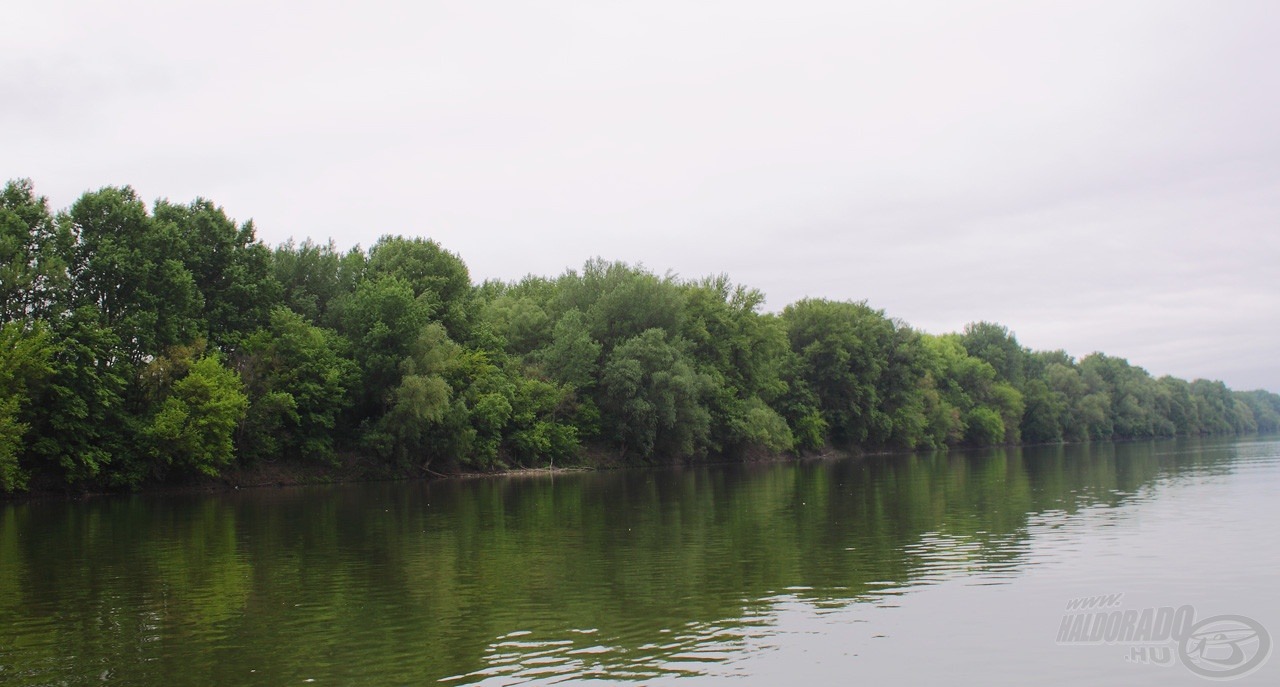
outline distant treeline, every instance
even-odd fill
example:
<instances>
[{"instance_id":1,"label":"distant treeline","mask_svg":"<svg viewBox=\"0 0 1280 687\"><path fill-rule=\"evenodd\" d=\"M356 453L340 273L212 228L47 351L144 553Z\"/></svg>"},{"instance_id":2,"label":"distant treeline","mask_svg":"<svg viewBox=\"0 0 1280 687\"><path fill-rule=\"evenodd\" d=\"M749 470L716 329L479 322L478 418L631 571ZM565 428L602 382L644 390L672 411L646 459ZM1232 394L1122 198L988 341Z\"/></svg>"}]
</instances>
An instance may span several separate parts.
<instances>
[{"instance_id":1,"label":"distant treeline","mask_svg":"<svg viewBox=\"0 0 1280 687\"><path fill-rule=\"evenodd\" d=\"M56 216L26 179L5 185L0 210L0 491L23 491L32 481L78 489L128 487L280 461L302 464L362 463L372 475L582 464L599 460L644 462L739 457L754 451L803 453L823 448L914 448L1277 431L1280 427L1280 396L1263 391L1238 392L1216 381L1155 378L1125 360L1096 353L1077 361L1062 351L1029 351L1004 326L982 322L940 337L917 331L864 303L804 299L775 314L760 312L763 294L718 276L689 281L599 259L556 277L473 284L463 260L428 239L385 236L366 251L306 242L270 248L257 240L251 223L238 225L211 201L146 204L128 187L89 192Z\"/></svg>"}]
</instances>

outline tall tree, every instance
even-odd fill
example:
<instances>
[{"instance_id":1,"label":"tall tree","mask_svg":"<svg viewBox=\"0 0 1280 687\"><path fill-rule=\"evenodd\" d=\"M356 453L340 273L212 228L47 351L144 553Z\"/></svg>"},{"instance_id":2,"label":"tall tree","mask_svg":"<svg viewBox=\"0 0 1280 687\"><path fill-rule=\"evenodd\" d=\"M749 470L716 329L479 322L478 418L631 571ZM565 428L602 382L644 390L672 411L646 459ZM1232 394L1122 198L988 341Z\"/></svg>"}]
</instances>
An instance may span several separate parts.
<instances>
[{"instance_id":1,"label":"tall tree","mask_svg":"<svg viewBox=\"0 0 1280 687\"><path fill-rule=\"evenodd\" d=\"M332 460L340 432L339 417L351 402L349 391L358 382L358 370L353 362L343 356L343 342L336 333L310 324L300 315L280 305L271 311L269 326L246 338L236 359L250 402L245 422L240 429L238 443L241 456L251 460L268 460L280 457L326 462Z\"/></svg>"},{"instance_id":2,"label":"tall tree","mask_svg":"<svg viewBox=\"0 0 1280 687\"><path fill-rule=\"evenodd\" d=\"M190 341L200 333L199 313L202 307L201 298L193 277L180 258L186 250L176 226L154 220L132 189L108 187L82 196L58 222L70 230L76 239L71 258L72 296L75 307L93 307L100 315L100 322L119 335L122 351L135 364L174 345Z\"/></svg>"},{"instance_id":3,"label":"tall tree","mask_svg":"<svg viewBox=\"0 0 1280 687\"><path fill-rule=\"evenodd\" d=\"M804 299L786 307L782 313L792 348L800 358L804 383L816 394L824 421L830 429L833 441L839 445L884 445L893 434L893 418L886 410L883 393L897 380L890 380L887 375L897 336L894 323L864 302L839 302L817 299Z\"/></svg>"},{"instance_id":4,"label":"tall tree","mask_svg":"<svg viewBox=\"0 0 1280 687\"><path fill-rule=\"evenodd\" d=\"M990 322L977 322L966 325L960 339L968 354L991 365L999 377L1017 388L1021 387L1025 379L1024 369L1029 352L1019 344L1014 334L1005 326Z\"/></svg>"},{"instance_id":5,"label":"tall tree","mask_svg":"<svg viewBox=\"0 0 1280 687\"><path fill-rule=\"evenodd\" d=\"M220 347L229 344L266 324L270 307L281 299L281 288L271 270L271 251L256 240L253 222L236 225L221 208L203 198L186 205L178 205L163 200L156 203L154 214L156 222L170 225L180 238L183 249L182 261L191 274L202 305L201 320L209 340Z\"/></svg>"},{"instance_id":6,"label":"tall tree","mask_svg":"<svg viewBox=\"0 0 1280 687\"><path fill-rule=\"evenodd\" d=\"M604 369L601 383L602 397L601 405L609 421L611 435L624 450L644 458L659 456L670 458L698 456L706 451L711 419L703 403L708 391L708 380L690 365L677 344L668 340L665 331L656 328L648 330L619 344L611 353Z\"/></svg>"},{"instance_id":7,"label":"tall tree","mask_svg":"<svg viewBox=\"0 0 1280 687\"><path fill-rule=\"evenodd\" d=\"M29 424L23 420L32 410L32 393L53 371L51 363L52 348L49 336L41 325L27 331L18 322L0 324L0 492L20 490L26 487L29 471L22 467L20 460Z\"/></svg>"},{"instance_id":8,"label":"tall tree","mask_svg":"<svg viewBox=\"0 0 1280 687\"><path fill-rule=\"evenodd\" d=\"M370 278L390 277L399 279L409 285L415 298L431 303L434 318L441 322L452 339L459 342L468 340L474 316L474 307L470 277L466 266L458 256L445 250L436 242L428 239L384 236L369 250L368 273Z\"/></svg>"},{"instance_id":9,"label":"tall tree","mask_svg":"<svg viewBox=\"0 0 1280 687\"><path fill-rule=\"evenodd\" d=\"M120 353L120 338L99 322L99 313L85 306L52 323L53 346L50 376L32 397L31 407L39 410L26 415L30 430L25 451L33 468L57 475L67 484L81 484L93 480L116 481L111 472L113 466L130 463L137 457L136 422L125 406L126 391L136 372Z\"/></svg>"},{"instance_id":10,"label":"tall tree","mask_svg":"<svg viewBox=\"0 0 1280 687\"><path fill-rule=\"evenodd\" d=\"M71 236L55 224L46 198L36 195L29 179L9 181L0 194L0 324L15 321L29 321L52 316L54 310L65 305L66 273L66 257L70 254Z\"/></svg>"},{"instance_id":11,"label":"tall tree","mask_svg":"<svg viewBox=\"0 0 1280 687\"><path fill-rule=\"evenodd\" d=\"M176 381L160 403L154 415L142 430L150 455L161 475L171 467L183 471L193 471L215 477L234 457L233 434L248 408L248 401L238 374L224 366L217 355L207 355L194 362L183 377Z\"/></svg>"}]
</instances>

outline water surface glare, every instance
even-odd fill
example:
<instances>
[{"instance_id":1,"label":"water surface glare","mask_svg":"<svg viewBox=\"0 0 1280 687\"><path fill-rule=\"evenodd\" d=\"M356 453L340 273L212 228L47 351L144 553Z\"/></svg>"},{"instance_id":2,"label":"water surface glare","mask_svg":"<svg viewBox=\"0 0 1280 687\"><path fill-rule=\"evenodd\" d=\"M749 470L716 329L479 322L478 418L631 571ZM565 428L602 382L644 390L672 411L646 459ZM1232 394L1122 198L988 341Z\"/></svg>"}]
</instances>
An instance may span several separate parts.
<instances>
[{"instance_id":1,"label":"water surface glare","mask_svg":"<svg viewBox=\"0 0 1280 687\"><path fill-rule=\"evenodd\" d=\"M1211 684L1181 664L1154 665L1123 643L1057 642L1070 599L1123 593L1123 609L1193 606L1198 617L1246 614L1280 640L1280 440L1267 438L1152 442L495 478L255 490L218 495L160 495L0 504L0 685L537 685L599 682L749 684L1150 685ZM1273 659L1232 684L1280 684L1280 659Z\"/></svg>"}]
</instances>

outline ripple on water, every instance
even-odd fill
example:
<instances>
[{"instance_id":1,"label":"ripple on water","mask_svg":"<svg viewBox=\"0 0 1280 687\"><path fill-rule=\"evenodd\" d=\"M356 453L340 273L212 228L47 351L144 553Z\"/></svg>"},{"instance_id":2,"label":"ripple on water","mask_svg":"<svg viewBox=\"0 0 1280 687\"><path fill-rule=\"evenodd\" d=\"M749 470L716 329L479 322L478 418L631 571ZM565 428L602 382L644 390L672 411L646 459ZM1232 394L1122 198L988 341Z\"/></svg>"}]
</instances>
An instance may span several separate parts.
<instances>
[{"instance_id":1,"label":"ripple on water","mask_svg":"<svg viewBox=\"0 0 1280 687\"><path fill-rule=\"evenodd\" d=\"M445 484L459 499L433 498L431 510L414 511L414 490L370 485L385 497L371 509L349 489L326 490L281 510L251 501L197 501L195 510L129 509L115 525L105 512L0 517L0 684L123 684L186 685L251 676L254 684L389 684L438 679L445 685L551 684L589 680L661 682L686 677L757 676L761 666L814 668L816 658L830 659L825 675L845 676L877 651L901 649L932 625L965 622L936 601L997 597L1025 602L1029 595L972 589L1015 584L1035 571L1036 594L1084 586L1110 592L1117 579L1138 580L1176 602L1188 598L1228 560L1232 581L1261 580L1222 611L1265 606L1266 594L1280 542L1263 517L1280 486L1274 443L1268 449L1241 443L1235 459L1171 456L1044 465L948 460L884 465L890 481L849 486L868 464L831 483L815 479L840 465L772 466L733 489L651 473L581 477L584 489L561 493L538 481ZM1233 561L1241 546L1232 531L1247 532L1249 560ZM1024 609L993 605L1001 624ZM961 468L993 464L1000 469L981 473ZM804 508L787 507L802 490ZM1025 661L1043 659L1032 646ZM628 489L604 489L610 479Z\"/></svg>"},{"instance_id":2,"label":"ripple on water","mask_svg":"<svg viewBox=\"0 0 1280 687\"><path fill-rule=\"evenodd\" d=\"M769 636L767 628L774 620L774 611L759 612L747 611L740 617L712 623L692 621L663 634L667 641L635 644L624 637L602 637L597 629L569 629L555 635L522 630L494 637L485 653L485 665L473 671L441 678L439 682L447 684L490 687L536 681L551 684L566 680L606 677L612 680L644 680L665 677L692 677L706 674L708 668L724 664L740 654L745 644Z\"/></svg>"}]
</instances>

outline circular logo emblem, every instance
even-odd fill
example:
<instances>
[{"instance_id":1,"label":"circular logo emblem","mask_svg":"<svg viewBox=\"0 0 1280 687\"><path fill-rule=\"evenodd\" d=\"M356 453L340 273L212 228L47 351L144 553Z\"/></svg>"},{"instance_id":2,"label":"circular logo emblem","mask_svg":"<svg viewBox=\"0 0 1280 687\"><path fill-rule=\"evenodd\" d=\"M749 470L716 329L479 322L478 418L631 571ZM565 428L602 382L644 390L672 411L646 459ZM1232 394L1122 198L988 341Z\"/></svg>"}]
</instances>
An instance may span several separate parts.
<instances>
[{"instance_id":1,"label":"circular logo emblem","mask_svg":"<svg viewBox=\"0 0 1280 687\"><path fill-rule=\"evenodd\" d=\"M1179 647L1179 655L1182 662L1189 670L1203 677L1214 679L1229 679L1244 676L1259 668L1269 657L1272 646L1270 636L1264 627L1251 618L1238 615L1220 615L1207 618L1195 624L1181 640Z\"/></svg>"}]
</instances>

